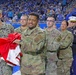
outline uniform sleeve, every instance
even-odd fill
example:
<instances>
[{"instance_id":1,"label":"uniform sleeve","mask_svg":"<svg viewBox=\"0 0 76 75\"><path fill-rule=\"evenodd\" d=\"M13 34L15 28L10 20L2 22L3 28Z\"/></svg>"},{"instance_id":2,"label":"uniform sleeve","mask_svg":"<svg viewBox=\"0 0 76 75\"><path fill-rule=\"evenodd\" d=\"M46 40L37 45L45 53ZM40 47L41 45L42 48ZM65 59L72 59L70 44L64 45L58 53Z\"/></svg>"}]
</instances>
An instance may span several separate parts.
<instances>
[{"instance_id":1,"label":"uniform sleeve","mask_svg":"<svg viewBox=\"0 0 76 75\"><path fill-rule=\"evenodd\" d=\"M13 32L19 32L18 28L17 28L13 30L15 31Z\"/></svg>"},{"instance_id":2,"label":"uniform sleeve","mask_svg":"<svg viewBox=\"0 0 76 75\"><path fill-rule=\"evenodd\" d=\"M45 33L44 32L40 32L42 33L38 33L36 36L32 37L28 37L30 36L25 37L25 35L22 36L22 41L19 43L21 44L21 48L22 50L26 50L27 53L29 51L34 52L38 52L40 49L41 51L45 44Z\"/></svg>"},{"instance_id":3,"label":"uniform sleeve","mask_svg":"<svg viewBox=\"0 0 76 75\"><path fill-rule=\"evenodd\" d=\"M11 33L15 32L14 31L14 27L11 25L9 25Z\"/></svg>"},{"instance_id":4,"label":"uniform sleeve","mask_svg":"<svg viewBox=\"0 0 76 75\"><path fill-rule=\"evenodd\" d=\"M54 50L57 51L58 50L60 46L61 34L59 34L54 40L53 44L52 45L53 52Z\"/></svg>"},{"instance_id":5,"label":"uniform sleeve","mask_svg":"<svg viewBox=\"0 0 76 75\"><path fill-rule=\"evenodd\" d=\"M61 49L67 48L67 47L72 45L74 37L73 36L70 32L64 39L62 37L60 48Z\"/></svg>"}]
</instances>

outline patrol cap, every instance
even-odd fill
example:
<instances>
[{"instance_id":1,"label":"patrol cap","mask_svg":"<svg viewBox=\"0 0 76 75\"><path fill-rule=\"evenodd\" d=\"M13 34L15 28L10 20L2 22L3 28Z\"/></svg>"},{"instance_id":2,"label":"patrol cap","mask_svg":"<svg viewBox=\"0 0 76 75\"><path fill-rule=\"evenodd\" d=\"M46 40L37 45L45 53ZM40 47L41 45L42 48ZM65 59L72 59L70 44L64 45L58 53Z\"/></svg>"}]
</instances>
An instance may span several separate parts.
<instances>
[{"instance_id":1,"label":"patrol cap","mask_svg":"<svg viewBox=\"0 0 76 75\"><path fill-rule=\"evenodd\" d=\"M76 22L76 16L70 16L69 19L70 22Z\"/></svg>"}]
</instances>

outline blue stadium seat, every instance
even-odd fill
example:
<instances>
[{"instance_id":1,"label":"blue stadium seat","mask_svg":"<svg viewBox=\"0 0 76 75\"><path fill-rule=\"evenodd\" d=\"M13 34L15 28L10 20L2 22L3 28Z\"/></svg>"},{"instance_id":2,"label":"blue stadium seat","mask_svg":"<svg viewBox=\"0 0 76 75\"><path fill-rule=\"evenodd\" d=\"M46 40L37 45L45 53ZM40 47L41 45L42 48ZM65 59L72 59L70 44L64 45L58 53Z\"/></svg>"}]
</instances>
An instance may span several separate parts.
<instances>
[{"instance_id":1,"label":"blue stadium seat","mask_svg":"<svg viewBox=\"0 0 76 75\"><path fill-rule=\"evenodd\" d=\"M11 25L15 28L17 28L21 26L21 24L19 23L14 23Z\"/></svg>"}]
</instances>

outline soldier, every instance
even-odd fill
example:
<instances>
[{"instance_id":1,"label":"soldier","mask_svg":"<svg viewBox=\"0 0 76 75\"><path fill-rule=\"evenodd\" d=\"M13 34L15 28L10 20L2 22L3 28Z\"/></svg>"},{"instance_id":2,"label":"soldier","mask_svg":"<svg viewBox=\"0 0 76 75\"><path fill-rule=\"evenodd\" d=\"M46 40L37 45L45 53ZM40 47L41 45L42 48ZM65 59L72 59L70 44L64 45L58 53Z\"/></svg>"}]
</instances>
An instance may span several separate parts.
<instances>
[{"instance_id":1,"label":"soldier","mask_svg":"<svg viewBox=\"0 0 76 75\"><path fill-rule=\"evenodd\" d=\"M57 51L59 47L60 43L59 45L59 40L56 39L61 38L61 34L59 30L56 29L55 22L55 18L52 16L48 16L47 21L47 28L45 30L46 34L46 38L47 50L47 57L46 70L46 75L57 75L57 65L56 64L58 60L57 55Z\"/></svg>"},{"instance_id":2,"label":"soldier","mask_svg":"<svg viewBox=\"0 0 76 75\"><path fill-rule=\"evenodd\" d=\"M57 69L58 75L70 75L70 69L72 62L73 58L72 60L72 48L71 48L73 40L73 34L69 31L67 29L68 23L65 19L63 22L62 20L61 27L62 36L61 34L62 40L61 38L60 43L61 41L59 51L58 55L60 55L58 57L59 59L57 63Z\"/></svg>"},{"instance_id":3,"label":"soldier","mask_svg":"<svg viewBox=\"0 0 76 75\"><path fill-rule=\"evenodd\" d=\"M28 17L28 20L27 29L23 32L21 41L17 40L13 41L16 43L20 44L21 46L21 48L23 55L21 62L21 71L22 75L44 75L45 71L45 51L46 53L45 48L45 32L40 28L39 28L38 24L39 16L35 13L30 13Z\"/></svg>"},{"instance_id":4,"label":"soldier","mask_svg":"<svg viewBox=\"0 0 76 75\"><path fill-rule=\"evenodd\" d=\"M20 19L20 22L21 26L15 29L14 32L22 33L24 30L25 32L25 30L27 27L27 23L28 19L27 15L22 15Z\"/></svg>"},{"instance_id":5,"label":"soldier","mask_svg":"<svg viewBox=\"0 0 76 75\"><path fill-rule=\"evenodd\" d=\"M76 16L70 16L69 18L70 26L72 27L68 27L68 30L71 31L74 37L72 48L73 56L73 61L71 69L71 75L76 75Z\"/></svg>"},{"instance_id":6,"label":"soldier","mask_svg":"<svg viewBox=\"0 0 76 75\"><path fill-rule=\"evenodd\" d=\"M2 10L0 10L0 37L7 37L9 33L15 32L14 31L14 27L13 29L12 25L8 25L4 22L2 22L1 18L2 20ZM12 67L11 67L8 65L7 64L2 58L0 55L0 75L12 75Z\"/></svg>"}]
</instances>

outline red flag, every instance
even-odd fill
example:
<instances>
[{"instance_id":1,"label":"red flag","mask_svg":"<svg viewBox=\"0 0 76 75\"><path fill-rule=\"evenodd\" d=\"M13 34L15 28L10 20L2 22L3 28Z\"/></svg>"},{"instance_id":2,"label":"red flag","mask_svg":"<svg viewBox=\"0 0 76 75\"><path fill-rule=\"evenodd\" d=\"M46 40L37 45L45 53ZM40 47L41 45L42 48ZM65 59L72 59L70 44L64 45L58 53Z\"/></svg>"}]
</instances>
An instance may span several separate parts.
<instances>
[{"instance_id":1,"label":"red flag","mask_svg":"<svg viewBox=\"0 0 76 75\"><path fill-rule=\"evenodd\" d=\"M17 46L17 44L12 42L17 39L21 40L19 39L21 39L21 35L18 33L12 33L10 34L9 34L7 38L0 38L0 56L4 58L3 59L7 62L9 62L13 64L15 64L11 62L7 60L7 58L9 51L9 50L13 49L11 50L15 50L15 49ZM20 54L20 53L19 52L19 54Z\"/></svg>"}]
</instances>

